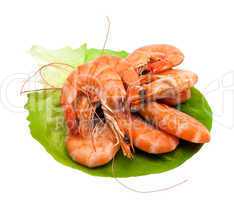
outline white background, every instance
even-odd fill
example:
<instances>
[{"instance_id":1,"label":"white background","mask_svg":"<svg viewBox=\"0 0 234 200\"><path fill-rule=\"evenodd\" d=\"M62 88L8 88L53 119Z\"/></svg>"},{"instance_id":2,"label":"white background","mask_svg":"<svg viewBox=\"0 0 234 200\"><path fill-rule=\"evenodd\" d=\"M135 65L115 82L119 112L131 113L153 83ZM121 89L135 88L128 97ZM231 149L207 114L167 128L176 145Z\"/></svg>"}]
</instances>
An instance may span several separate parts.
<instances>
[{"instance_id":1,"label":"white background","mask_svg":"<svg viewBox=\"0 0 234 200\"><path fill-rule=\"evenodd\" d=\"M214 199L234 199L233 183L234 175L233 171L234 167L233 145L234 139L233 129L234 115L234 80L233 76L234 60L234 31L233 24L234 14L232 1L221 0L171 1L119 1L105 1L101 0L95 1L44 1L9 0L0 2L0 71L1 88L0 149L0 198L5 200L12 199L82 199L86 198L99 199L125 199L129 198L142 199ZM23 73L14 76L19 77L25 77L24 73L29 73L35 70L30 57L26 52L34 43L50 48L56 48L68 45L76 47L85 42L91 47L101 48L105 37L106 27L105 16L109 16L111 20L111 33L107 44L107 48L131 51L143 45L155 43L168 43L179 47L184 53L186 57L183 67L198 73L200 79L197 87L206 95L214 111L214 120L211 142L203 147L201 151L181 167L171 172L160 175L153 175L135 178L120 179L125 185L141 191L156 190L163 187L172 185L183 180L188 180L184 184L163 192L145 193L139 193L132 191L121 185L114 179L93 177L59 164L45 151L41 145L31 138L26 119L27 113L21 108L27 99L19 95L20 81L11 81L7 92L8 98L3 90L6 78L16 73Z\"/></svg>"}]
</instances>

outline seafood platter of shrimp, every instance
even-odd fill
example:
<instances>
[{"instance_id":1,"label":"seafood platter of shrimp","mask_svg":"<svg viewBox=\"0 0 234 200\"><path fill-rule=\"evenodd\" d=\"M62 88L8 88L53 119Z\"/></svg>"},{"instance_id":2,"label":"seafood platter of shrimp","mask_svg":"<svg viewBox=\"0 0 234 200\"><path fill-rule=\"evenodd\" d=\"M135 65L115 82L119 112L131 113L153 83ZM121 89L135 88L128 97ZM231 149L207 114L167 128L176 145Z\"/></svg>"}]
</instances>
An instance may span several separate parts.
<instances>
[{"instance_id":1,"label":"seafood platter of shrimp","mask_svg":"<svg viewBox=\"0 0 234 200\"><path fill-rule=\"evenodd\" d=\"M67 63L68 58L56 58L61 54L54 54L40 70L51 67L58 70L66 70L66 75L58 87L52 84L41 74L45 85L50 86L41 91L31 91L28 95L29 99L26 107L29 111L30 128L34 138L38 140L55 159L64 164L81 170L94 175L105 176L113 176L113 162L118 177L136 176L163 172L177 167L199 150L202 144L210 142L210 131L212 123L212 112L205 98L194 86L198 80L198 75L191 71L182 69L178 66L184 61L184 55L179 49L171 45L161 44L155 44L142 47L128 54L122 51L117 53L109 50L99 50L97 54L85 60L95 49L87 50L82 62ZM36 101L41 101L42 111L50 101L52 107L56 107L58 111L47 111L41 112L32 108ZM59 128L52 120L59 116L62 121ZM124 168L132 172L123 172ZM56 79L56 74L49 79ZM38 125L44 121L46 125ZM148 167L149 171L144 169Z\"/></svg>"}]
</instances>

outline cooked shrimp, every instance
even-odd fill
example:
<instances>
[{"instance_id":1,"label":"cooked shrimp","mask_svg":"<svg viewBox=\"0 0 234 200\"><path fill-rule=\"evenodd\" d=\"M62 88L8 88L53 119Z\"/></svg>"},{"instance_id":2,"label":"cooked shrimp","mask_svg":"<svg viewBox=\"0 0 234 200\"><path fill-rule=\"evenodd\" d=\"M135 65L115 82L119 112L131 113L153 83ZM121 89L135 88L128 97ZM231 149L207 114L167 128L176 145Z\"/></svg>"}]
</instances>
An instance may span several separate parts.
<instances>
[{"instance_id":1,"label":"cooked shrimp","mask_svg":"<svg viewBox=\"0 0 234 200\"><path fill-rule=\"evenodd\" d=\"M155 73L161 72L165 70L170 69L173 67L178 65L183 61L184 57L183 53L180 50L173 46L164 44L160 44L156 45L151 45L145 46L136 50L128 56L126 60L138 71L138 74L145 71L149 71Z\"/></svg>"},{"instance_id":2,"label":"cooked shrimp","mask_svg":"<svg viewBox=\"0 0 234 200\"><path fill-rule=\"evenodd\" d=\"M178 95L176 92L175 96L167 97L164 98L159 100L160 103L163 103L172 106L186 102L187 100L191 98L191 92L190 88L188 89L187 89L178 93ZM160 73L156 74L148 73L149 74L139 76L138 84L139 83L140 83L139 85L149 84L150 83L156 80L158 80L160 79L158 75L160 75ZM130 98L133 94L131 92L131 87L129 90L129 96ZM167 69L164 73L168 71ZM133 88L134 90L134 87Z\"/></svg>"},{"instance_id":3,"label":"cooked shrimp","mask_svg":"<svg viewBox=\"0 0 234 200\"><path fill-rule=\"evenodd\" d=\"M164 72L153 76L156 76L155 81L151 82L151 83L140 86L138 86L130 88L129 95L129 100L132 106L138 104L143 101L163 99L166 98L173 98L180 94L182 92L191 88L197 81L197 75L192 72L183 70L168 70Z\"/></svg>"},{"instance_id":4,"label":"cooked shrimp","mask_svg":"<svg viewBox=\"0 0 234 200\"><path fill-rule=\"evenodd\" d=\"M130 112L125 105L126 96L126 92L120 77L116 72L112 70L113 66L110 65L115 65L115 61L112 63L108 60L106 56L102 56L91 62L87 64L79 66L75 71L70 74L65 83L62 89L61 104L63 106L65 113L65 117L68 126L69 132L74 134L78 128L78 121L76 118L75 112L73 108L73 104L78 96L82 94L89 96L91 102L95 102L99 101L101 102L105 117L107 122L115 134L124 154L131 159L132 155L131 148L133 148L132 139L130 129L126 126L130 126L128 124Z\"/></svg>"},{"instance_id":5,"label":"cooked shrimp","mask_svg":"<svg viewBox=\"0 0 234 200\"><path fill-rule=\"evenodd\" d=\"M112 131L107 125L107 124L98 119L97 119L95 123L94 116L94 112L95 106L90 103L89 98L83 95L78 97L75 107L77 118L79 119L79 123L78 128L79 134L68 134L66 138L65 144L67 149L68 154L70 155L73 160L83 165L91 168L99 166L106 164L111 160L112 160L116 153L119 149L119 145L115 143L117 143L115 136Z\"/></svg>"},{"instance_id":6,"label":"cooked shrimp","mask_svg":"<svg viewBox=\"0 0 234 200\"><path fill-rule=\"evenodd\" d=\"M154 123L156 127L165 132L176 136L179 138L192 142L197 143L204 143L209 142L210 138L210 136L209 132L205 126L192 117L180 111L170 107L164 104L159 104L155 102L150 102L139 109L140 114L147 120L148 120Z\"/></svg>"},{"instance_id":7,"label":"cooked shrimp","mask_svg":"<svg viewBox=\"0 0 234 200\"><path fill-rule=\"evenodd\" d=\"M97 133L92 136L88 135L87 136L75 135L71 135L69 134L66 139L66 146L68 153L74 161L75 161L83 165L91 168L104 165L111 161L119 149L119 147L116 143L116 139L111 129L106 124L100 128L97 132Z\"/></svg>"}]
</instances>

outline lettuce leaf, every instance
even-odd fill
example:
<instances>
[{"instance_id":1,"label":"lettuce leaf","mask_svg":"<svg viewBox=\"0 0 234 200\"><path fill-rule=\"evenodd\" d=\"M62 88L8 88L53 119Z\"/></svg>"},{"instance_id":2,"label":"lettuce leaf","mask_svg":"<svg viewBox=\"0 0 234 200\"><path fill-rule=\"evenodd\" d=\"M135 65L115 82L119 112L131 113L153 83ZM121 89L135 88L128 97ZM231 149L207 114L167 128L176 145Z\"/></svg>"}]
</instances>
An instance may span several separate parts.
<instances>
[{"instance_id":1,"label":"lettuce leaf","mask_svg":"<svg viewBox=\"0 0 234 200\"><path fill-rule=\"evenodd\" d=\"M90 169L74 162L68 155L64 143L66 132L66 127L64 123L63 111L62 110L59 102L60 96L60 91L43 91L39 92L35 92L28 94L28 101L25 106L29 113L27 120L30 122L29 128L30 128L32 137L38 141L54 159L62 164L79 170L94 176L117 177L124 177L139 176L164 172L175 168L179 166L198 152L202 145L181 141L181 142L176 150L167 154L155 155L150 154L137 150L134 159L130 160L123 156L120 150L116 157L114 164L114 170L112 170L112 163L94 169ZM178 109L194 117L206 126L210 130L212 126L212 112L210 107L204 96L196 89L192 87L192 97L185 103L177 106ZM69 58L69 53L66 51L66 56L61 56L58 49L56 54L42 51L39 57L44 59L49 62L55 61L57 55L61 62ZM102 50L92 49L86 49L84 62L91 60L103 53ZM123 51L116 52L106 49L104 53L122 57L126 57L127 53ZM81 59L76 59L73 53L70 55L73 59L72 63L76 66L79 60L81 65ZM75 59L77 63L74 63Z\"/></svg>"},{"instance_id":2,"label":"lettuce leaf","mask_svg":"<svg viewBox=\"0 0 234 200\"><path fill-rule=\"evenodd\" d=\"M108 49L103 50L91 48L92 49L88 49L86 52L86 62L90 61L96 58L101 55L108 55L117 56L123 58L125 58L128 54L128 53L124 51L120 51L106 50Z\"/></svg>"}]
</instances>

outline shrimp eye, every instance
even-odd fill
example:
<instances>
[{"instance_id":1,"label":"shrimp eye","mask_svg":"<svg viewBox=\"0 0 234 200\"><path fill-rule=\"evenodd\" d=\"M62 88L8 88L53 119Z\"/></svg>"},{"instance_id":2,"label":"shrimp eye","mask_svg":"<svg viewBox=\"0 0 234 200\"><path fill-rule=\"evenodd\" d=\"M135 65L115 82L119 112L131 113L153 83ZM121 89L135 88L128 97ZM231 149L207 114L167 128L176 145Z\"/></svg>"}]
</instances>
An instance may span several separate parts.
<instances>
[{"instance_id":1,"label":"shrimp eye","mask_svg":"<svg viewBox=\"0 0 234 200\"><path fill-rule=\"evenodd\" d=\"M126 144L130 144L130 140L129 135L125 133L124 138L123 139Z\"/></svg>"},{"instance_id":2,"label":"shrimp eye","mask_svg":"<svg viewBox=\"0 0 234 200\"><path fill-rule=\"evenodd\" d=\"M142 71L141 74L142 75L148 74L150 71L146 69Z\"/></svg>"}]
</instances>

